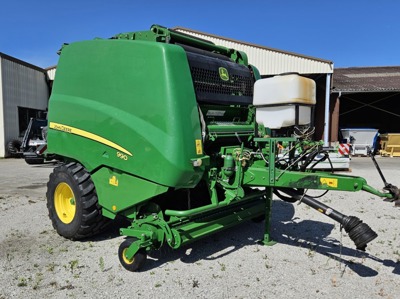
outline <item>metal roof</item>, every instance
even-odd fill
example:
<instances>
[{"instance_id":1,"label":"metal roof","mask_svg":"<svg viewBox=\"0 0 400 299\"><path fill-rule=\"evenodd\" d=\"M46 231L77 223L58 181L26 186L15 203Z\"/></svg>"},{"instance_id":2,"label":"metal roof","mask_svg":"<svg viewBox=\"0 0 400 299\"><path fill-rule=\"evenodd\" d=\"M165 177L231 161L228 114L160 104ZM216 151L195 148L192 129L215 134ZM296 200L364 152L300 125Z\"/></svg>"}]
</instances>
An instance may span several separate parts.
<instances>
[{"instance_id":1,"label":"metal roof","mask_svg":"<svg viewBox=\"0 0 400 299\"><path fill-rule=\"evenodd\" d=\"M332 91L335 92L348 93L371 92L396 92L400 91L400 66L387 66L385 67L360 67L340 68L336 68L333 75L333 84Z\"/></svg>"},{"instance_id":2,"label":"metal roof","mask_svg":"<svg viewBox=\"0 0 400 299\"><path fill-rule=\"evenodd\" d=\"M249 63L257 67L262 75L275 75L290 72L296 72L302 74L321 74L333 73L333 62L331 61L304 55L280 50L236 40L194 30L181 27L175 27L173 30L211 41L218 45L224 46L228 48L233 48L245 52L249 58Z\"/></svg>"},{"instance_id":3,"label":"metal roof","mask_svg":"<svg viewBox=\"0 0 400 299\"><path fill-rule=\"evenodd\" d=\"M45 71L44 69L37 66L29 63L27 62L16 58L8 55L4 53L0 52L0 57L8 60L30 68L41 72L45 73Z\"/></svg>"}]
</instances>

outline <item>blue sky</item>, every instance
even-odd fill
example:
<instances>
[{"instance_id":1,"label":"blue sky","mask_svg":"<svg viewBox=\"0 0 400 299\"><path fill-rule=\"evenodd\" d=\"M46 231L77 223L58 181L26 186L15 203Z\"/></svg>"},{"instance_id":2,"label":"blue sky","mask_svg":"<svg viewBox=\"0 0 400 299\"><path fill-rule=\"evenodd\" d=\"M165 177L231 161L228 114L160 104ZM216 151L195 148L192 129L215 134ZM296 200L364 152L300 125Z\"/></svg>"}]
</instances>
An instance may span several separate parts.
<instances>
[{"instance_id":1,"label":"blue sky","mask_svg":"<svg viewBox=\"0 0 400 299\"><path fill-rule=\"evenodd\" d=\"M10 55L41 67L56 65L58 57L56 53L64 42L68 43L98 37L107 38L121 32L147 30L153 24L159 24L170 28L179 26L238 40L333 61L336 67L400 65L400 1L396 0L346 0L329 1L305 0L301 1L293 0L258 0L238 1L234 0L170 1L152 0L148 1L118 0L110 1L79 0L60 1L38 0L2 0L0 7L0 52Z\"/></svg>"}]
</instances>

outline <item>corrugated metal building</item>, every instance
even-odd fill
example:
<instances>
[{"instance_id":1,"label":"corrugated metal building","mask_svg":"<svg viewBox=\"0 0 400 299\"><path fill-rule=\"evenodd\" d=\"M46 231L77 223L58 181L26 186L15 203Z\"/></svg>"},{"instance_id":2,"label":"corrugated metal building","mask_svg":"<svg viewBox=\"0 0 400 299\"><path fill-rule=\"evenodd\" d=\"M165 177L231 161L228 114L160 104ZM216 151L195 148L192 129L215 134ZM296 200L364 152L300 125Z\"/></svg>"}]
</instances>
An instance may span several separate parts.
<instances>
[{"instance_id":1,"label":"corrugated metal building","mask_svg":"<svg viewBox=\"0 0 400 299\"><path fill-rule=\"evenodd\" d=\"M342 128L370 128L379 129L379 133L400 133L400 112L398 108L398 103L400 99L400 66L387 66L383 67L359 67L341 68L335 69L333 81L332 95L331 102L334 107L333 119L337 120L333 125L337 132Z\"/></svg>"},{"instance_id":2,"label":"corrugated metal building","mask_svg":"<svg viewBox=\"0 0 400 299\"><path fill-rule=\"evenodd\" d=\"M0 52L0 157L7 157L6 147L8 142L19 137L27 127L30 117L38 117L40 113L46 111L49 97L49 89L47 75L45 70Z\"/></svg>"},{"instance_id":3,"label":"corrugated metal building","mask_svg":"<svg viewBox=\"0 0 400 299\"><path fill-rule=\"evenodd\" d=\"M326 145L328 145L332 135L337 134L330 129L332 109L329 104L332 75L334 69L334 65L332 61L312 57L253 44L198 31L181 27L175 27L173 30L207 40L219 45L245 52L248 57L249 63L257 67L263 78L290 72L291 73L295 72L315 80L317 85L317 100L315 116L315 126L316 128L315 139L324 139Z\"/></svg>"},{"instance_id":4,"label":"corrugated metal building","mask_svg":"<svg viewBox=\"0 0 400 299\"><path fill-rule=\"evenodd\" d=\"M333 73L333 62L296 53L283 51L278 49L266 47L223 37L218 36L181 27L175 27L173 30L203 39L208 40L214 43L229 48L233 48L245 52L249 58L249 63L257 67L263 76L276 75L289 72L296 72L300 74L329 74Z\"/></svg>"}]
</instances>

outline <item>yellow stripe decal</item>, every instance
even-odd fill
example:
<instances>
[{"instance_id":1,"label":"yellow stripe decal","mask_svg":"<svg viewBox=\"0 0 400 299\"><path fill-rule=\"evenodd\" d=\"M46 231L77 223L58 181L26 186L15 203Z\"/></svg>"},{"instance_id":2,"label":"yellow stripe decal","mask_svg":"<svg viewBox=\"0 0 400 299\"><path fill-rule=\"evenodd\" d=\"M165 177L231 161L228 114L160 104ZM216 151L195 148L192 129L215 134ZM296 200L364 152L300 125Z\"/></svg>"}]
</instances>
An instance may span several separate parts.
<instances>
[{"instance_id":1,"label":"yellow stripe decal","mask_svg":"<svg viewBox=\"0 0 400 299\"><path fill-rule=\"evenodd\" d=\"M93 140L111 147L124 153L130 156L133 156L129 151L115 143L98 135L85 131L80 129L65 125L52 122L50 122L50 128L56 130L76 135L84 137Z\"/></svg>"}]
</instances>

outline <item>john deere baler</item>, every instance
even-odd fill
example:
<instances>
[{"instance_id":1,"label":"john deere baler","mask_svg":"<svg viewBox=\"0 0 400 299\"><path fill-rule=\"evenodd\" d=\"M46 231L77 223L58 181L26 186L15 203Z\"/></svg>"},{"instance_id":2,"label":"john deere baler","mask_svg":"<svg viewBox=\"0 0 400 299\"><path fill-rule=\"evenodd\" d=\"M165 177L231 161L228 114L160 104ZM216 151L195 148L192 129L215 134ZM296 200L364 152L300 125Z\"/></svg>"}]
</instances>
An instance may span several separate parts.
<instances>
[{"instance_id":1,"label":"john deere baler","mask_svg":"<svg viewBox=\"0 0 400 299\"><path fill-rule=\"evenodd\" d=\"M62 49L49 106L48 151L63 162L50 176L47 192L49 215L54 227L60 235L72 239L82 239L102 231L110 220L120 216L129 220L130 226L121 229L121 234L127 237L119 249L119 259L126 269L134 271L142 266L146 258L146 251L160 248L164 243L174 248L247 220L265 217L264 244L270 244L269 228L272 196L273 192L283 200L292 201L300 200L341 223L359 249L365 249L367 243L377 237L371 228L356 217L344 215L324 205L305 193L305 189L340 190L354 191L363 190L388 199L397 199L398 191L393 185L383 193L369 186L362 178L314 172L313 166L318 155L327 158L320 143L312 140L312 113L315 102L315 84L312 80L295 75L279 78L277 82L260 78L257 69L248 64L246 53L230 49L159 26L154 26L148 31L119 34L109 39L98 39L65 45ZM299 96L282 95L275 90L279 84L290 89L294 86Z\"/></svg>"}]
</instances>

